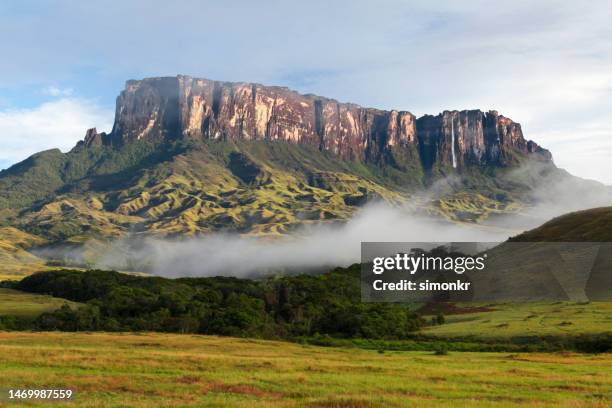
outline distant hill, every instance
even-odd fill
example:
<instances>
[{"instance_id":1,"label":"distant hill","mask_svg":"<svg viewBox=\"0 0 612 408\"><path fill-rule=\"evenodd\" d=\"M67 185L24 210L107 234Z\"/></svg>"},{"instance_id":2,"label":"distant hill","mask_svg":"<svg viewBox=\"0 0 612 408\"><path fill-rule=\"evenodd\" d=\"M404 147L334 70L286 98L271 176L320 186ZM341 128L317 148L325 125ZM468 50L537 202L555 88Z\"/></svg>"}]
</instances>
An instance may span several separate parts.
<instances>
[{"instance_id":1,"label":"distant hill","mask_svg":"<svg viewBox=\"0 0 612 408\"><path fill-rule=\"evenodd\" d=\"M512 238L510 241L519 242L612 242L612 207L603 207L570 213L553 219L537 228Z\"/></svg>"},{"instance_id":2,"label":"distant hill","mask_svg":"<svg viewBox=\"0 0 612 408\"><path fill-rule=\"evenodd\" d=\"M474 298L479 299L507 301L567 300L580 301L610 301L612 297L612 282L609 271L612 264L612 207L604 207L570 213L553 219L539 227L512 238L502 244L487 251L488 259L488 269L470 275L474 282Z\"/></svg>"}]
</instances>

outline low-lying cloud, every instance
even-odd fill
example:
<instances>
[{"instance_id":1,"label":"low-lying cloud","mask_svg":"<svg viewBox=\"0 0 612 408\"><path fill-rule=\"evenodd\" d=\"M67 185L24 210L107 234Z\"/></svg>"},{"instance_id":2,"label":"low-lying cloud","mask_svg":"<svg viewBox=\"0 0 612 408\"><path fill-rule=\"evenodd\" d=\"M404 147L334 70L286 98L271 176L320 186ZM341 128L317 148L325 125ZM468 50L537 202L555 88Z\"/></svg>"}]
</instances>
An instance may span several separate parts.
<instances>
[{"instance_id":1,"label":"low-lying cloud","mask_svg":"<svg viewBox=\"0 0 612 408\"><path fill-rule=\"evenodd\" d=\"M410 242L465 241L499 241L508 238L508 232L498 228L489 228L476 225L452 223L418 216L405 210L379 203L366 206L346 223L330 225L320 224L302 229L291 237L274 239L258 239L226 234L215 234L187 240L170 240L151 238L136 241L129 238L115 242L109 252L97 262L97 267L116 269L144 268L157 275L172 276L249 276L257 274L311 270L327 267L347 266L360 260L360 242L365 241L406 241Z\"/></svg>"},{"instance_id":2,"label":"low-lying cloud","mask_svg":"<svg viewBox=\"0 0 612 408\"><path fill-rule=\"evenodd\" d=\"M529 201L528 205L518 213L501 217L501 225L510 228L521 230L534 228L551 219L572 212L587 209L612 205L612 187L604 185L596 181L583 179L573 176L562 170L551 171L551 167L540 162L535 161L526 163L508 174L508 181L518 184L528 183L534 186L527 197Z\"/></svg>"}]
</instances>

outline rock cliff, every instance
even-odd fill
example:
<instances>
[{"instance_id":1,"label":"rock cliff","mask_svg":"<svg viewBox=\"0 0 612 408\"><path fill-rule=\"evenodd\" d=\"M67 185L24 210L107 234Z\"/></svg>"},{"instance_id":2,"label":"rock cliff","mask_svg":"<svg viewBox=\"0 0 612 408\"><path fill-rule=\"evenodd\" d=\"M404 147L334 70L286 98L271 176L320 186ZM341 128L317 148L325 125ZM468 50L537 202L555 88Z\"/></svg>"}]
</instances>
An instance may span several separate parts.
<instances>
[{"instance_id":1,"label":"rock cliff","mask_svg":"<svg viewBox=\"0 0 612 408\"><path fill-rule=\"evenodd\" d=\"M426 115L417 119L411 112L368 108L314 95L302 95L287 88L245 83L222 82L183 76L129 80L117 100L115 123L111 134L99 133L93 128L88 131L84 141L85 145L121 145L143 139L176 139L181 138L206 139L281 140L305 145L332 152L347 160L359 160L375 163L382 160L386 153L403 149L410 145L417 149L422 166L426 169L437 164L459 168L469 164L482 165L504 165L511 161L515 151L544 160L551 160L550 153L533 142L524 139L520 125L494 111L484 113L478 110L460 111L446 111L436 116Z\"/></svg>"}]
</instances>

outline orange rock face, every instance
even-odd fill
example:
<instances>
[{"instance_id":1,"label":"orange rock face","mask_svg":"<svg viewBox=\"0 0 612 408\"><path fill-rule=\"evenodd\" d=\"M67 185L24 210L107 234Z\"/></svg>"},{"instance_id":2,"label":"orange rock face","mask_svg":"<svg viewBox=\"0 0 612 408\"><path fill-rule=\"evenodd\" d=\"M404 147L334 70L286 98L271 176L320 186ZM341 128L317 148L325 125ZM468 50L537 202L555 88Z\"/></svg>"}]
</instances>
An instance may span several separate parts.
<instances>
[{"instance_id":1,"label":"orange rock face","mask_svg":"<svg viewBox=\"0 0 612 408\"><path fill-rule=\"evenodd\" d=\"M363 107L313 95L302 95L287 88L245 83L222 82L183 76L128 81L117 100L115 123L110 135L89 130L84 144L89 145L119 145L141 139L176 139L183 138L225 140L237 139L250 140L278 140L308 145L317 149L330 151L347 160L378 161L387 151L414 145L424 166L430 166L439 161L461 167L467 163L485 164L502 160L507 147L513 147L525 153L537 154L546 160L550 159L550 154L533 142L524 140L519 124L492 111L487 113L476 110L468 111L446 111L436 116L427 115L418 119L408 111L387 111Z\"/></svg>"}]
</instances>

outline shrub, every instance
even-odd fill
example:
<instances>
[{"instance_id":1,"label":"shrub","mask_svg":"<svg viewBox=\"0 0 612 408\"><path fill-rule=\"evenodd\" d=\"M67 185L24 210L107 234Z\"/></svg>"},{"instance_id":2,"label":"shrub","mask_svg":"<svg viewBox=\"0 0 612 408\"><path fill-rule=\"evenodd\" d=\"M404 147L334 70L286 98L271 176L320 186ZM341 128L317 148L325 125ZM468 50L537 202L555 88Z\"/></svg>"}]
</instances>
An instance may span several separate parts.
<instances>
[{"instance_id":1,"label":"shrub","mask_svg":"<svg viewBox=\"0 0 612 408\"><path fill-rule=\"evenodd\" d=\"M449 351L449 349L448 344L444 343L435 343L433 347L434 349L434 355L440 356L444 355L448 355Z\"/></svg>"}]
</instances>

